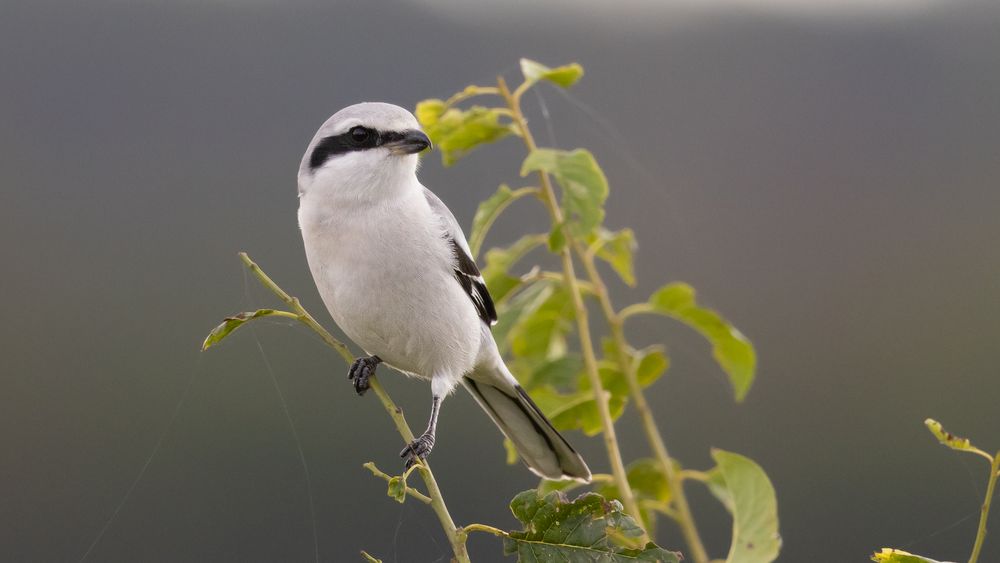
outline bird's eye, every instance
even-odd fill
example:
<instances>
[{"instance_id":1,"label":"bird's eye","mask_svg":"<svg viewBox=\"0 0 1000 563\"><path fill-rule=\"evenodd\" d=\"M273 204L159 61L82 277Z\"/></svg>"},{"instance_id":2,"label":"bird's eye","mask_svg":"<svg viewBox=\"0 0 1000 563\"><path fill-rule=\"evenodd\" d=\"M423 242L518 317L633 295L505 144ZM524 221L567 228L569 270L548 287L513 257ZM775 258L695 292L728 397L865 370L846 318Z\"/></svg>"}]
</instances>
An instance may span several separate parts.
<instances>
[{"instance_id":1,"label":"bird's eye","mask_svg":"<svg viewBox=\"0 0 1000 563\"><path fill-rule=\"evenodd\" d=\"M361 126L357 126L350 129L349 133L353 142L360 144L365 142L369 139L371 135L371 130Z\"/></svg>"}]
</instances>

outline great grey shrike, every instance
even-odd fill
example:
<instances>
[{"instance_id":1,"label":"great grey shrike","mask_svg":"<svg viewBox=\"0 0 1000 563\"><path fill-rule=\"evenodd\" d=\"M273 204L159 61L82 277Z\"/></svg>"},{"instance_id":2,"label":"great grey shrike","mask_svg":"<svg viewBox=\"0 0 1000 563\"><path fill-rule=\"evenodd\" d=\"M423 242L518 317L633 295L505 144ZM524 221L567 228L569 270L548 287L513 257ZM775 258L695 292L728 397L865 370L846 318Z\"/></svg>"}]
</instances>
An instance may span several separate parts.
<instances>
[{"instance_id":1,"label":"great grey shrike","mask_svg":"<svg viewBox=\"0 0 1000 563\"><path fill-rule=\"evenodd\" d=\"M433 395L428 429L401 452L407 467L431 453L441 403L461 382L515 447L530 470L545 478L589 481L592 473L581 457L550 423L505 366L489 327L498 320L494 305L457 220L441 200L417 180L418 154L432 145L412 114L401 107L383 103L360 103L337 112L323 124L309 144L298 171L299 221L308 262L319 292L335 323L369 356L358 358L348 372L358 394L363 394L378 363L385 363L405 374L430 381Z\"/></svg>"}]
</instances>

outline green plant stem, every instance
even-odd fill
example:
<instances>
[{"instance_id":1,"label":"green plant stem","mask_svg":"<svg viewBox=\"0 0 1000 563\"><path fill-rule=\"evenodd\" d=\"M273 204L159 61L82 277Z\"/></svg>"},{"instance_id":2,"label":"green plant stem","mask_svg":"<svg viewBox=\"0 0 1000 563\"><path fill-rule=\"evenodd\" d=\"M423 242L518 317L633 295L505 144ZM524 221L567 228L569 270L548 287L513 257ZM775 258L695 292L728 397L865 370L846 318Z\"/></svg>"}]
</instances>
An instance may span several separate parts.
<instances>
[{"instance_id":1,"label":"green plant stem","mask_svg":"<svg viewBox=\"0 0 1000 563\"><path fill-rule=\"evenodd\" d=\"M664 442L638 379L634 363L629 356L629 348L624 331L624 317L616 312L611 302L610 295L596 266L594 253L586 251L576 239L571 242L580 257L610 328L617 352L619 367L626 379L635 408L639 415L648 441L668 482L672 497L671 501L675 508L674 518L681 530L690 551L690 555L695 563L707 563L709 559L702 540L696 526L683 486L683 480L674 467Z\"/></svg>"},{"instance_id":2,"label":"green plant stem","mask_svg":"<svg viewBox=\"0 0 1000 563\"><path fill-rule=\"evenodd\" d=\"M335 338L314 319L301 305L298 299L291 296L282 289L243 251L238 254L243 262L265 287L272 291L276 296L292 308L297 315L297 319L318 334L326 344L338 352L349 366L353 363L354 357L347 346ZM460 563L470 563L464 539L460 534L449 512L429 465L423 460L419 470L424 481L431 501L430 505L438 517L453 549L456 560ZM369 378L370 388L375 394L395 424L397 430L407 444L414 440L414 436L405 419L402 411L389 396L374 375Z\"/></svg>"},{"instance_id":3,"label":"green plant stem","mask_svg":"<svg viewBox=\"0 0 1000 563\"><path fill-rule=\"evenodd\" d=\"M1000 476L1000 452L997 452L992 460L989 479L985 499L981 508L981 515L973 550L968 563L977 563L985 538L987 531L986 525L997 481Z\"/></svg>"},{"instance_id":4,"label":"green plant stem","mask_svg":"<svg viewBox=\"0 0 1000 563\"><path fill-rule=\"evenodd\" d=\"M470 532L482 532L491 534L498 537L508 537L509 535L506 531L484 524L469 524L459 529L459 533L463 535L463 539L467 537Z\"/></svg>"},{"instance_id":5,"label":"green plant stem","mask_svg":"<svg viewBox=\"0 0 1000 563\"><path fill-rule=\"evenodd\" d=\"M628 481L608 403L608 397L601 382L591 336L587 311L574 269L571 247L567 245L559 253L561 260L565 285L573 302L582 355L602 424L602 433L613 475L626 511L638 521L642 521L637 502ZM520 107L520 97L526 89L523 84L513 95L502 77L498 77L499 91L506 102L513 122L521 133L521 137L529 153L535 151L537 147ZM542 189L541 198L549 212L553 225L563 225L564 218L549 177L545 172L538 173ZM642 542L648 541L648 534L643 531ZM573 240L572 233L565 232L567 239Z\"/></svg>"},{"instance_id":6,"label":"green plant stem","mask_svg":"<svg viewBox=\"0 0 1000 563\"><path fill-rule=\"evenodd\" d=\"M367 462L362 465L374 475L389 483L393 477L378 469L373 462ZM430 504L434 501L421 492L406 485L404 489L406 494L426 504ZM418 467L417 465L413 465L406 473L407 475L412 470Z\"/></svg>"}]
</instances>

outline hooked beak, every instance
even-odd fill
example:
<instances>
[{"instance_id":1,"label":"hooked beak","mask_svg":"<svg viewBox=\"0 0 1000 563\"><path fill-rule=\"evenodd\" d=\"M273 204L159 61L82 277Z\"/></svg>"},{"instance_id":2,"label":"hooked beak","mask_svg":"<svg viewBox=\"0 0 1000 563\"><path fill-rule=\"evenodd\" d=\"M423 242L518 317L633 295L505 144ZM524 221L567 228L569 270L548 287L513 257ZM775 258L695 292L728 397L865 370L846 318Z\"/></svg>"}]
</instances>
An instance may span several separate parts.
<instances>
[{"instance_id":1,"label":"hooked beak","mask_svg":"<svg viewBox=\"0 0 1000 563\"><path fill-rule=\"evenodd\" d=\"M394 155L406 155L418 153L432 146L431 142L427 135L421 131L417 130L410 130L402 133L400 137L391 140L383 145Z\"/></svg>"}]
</instances>

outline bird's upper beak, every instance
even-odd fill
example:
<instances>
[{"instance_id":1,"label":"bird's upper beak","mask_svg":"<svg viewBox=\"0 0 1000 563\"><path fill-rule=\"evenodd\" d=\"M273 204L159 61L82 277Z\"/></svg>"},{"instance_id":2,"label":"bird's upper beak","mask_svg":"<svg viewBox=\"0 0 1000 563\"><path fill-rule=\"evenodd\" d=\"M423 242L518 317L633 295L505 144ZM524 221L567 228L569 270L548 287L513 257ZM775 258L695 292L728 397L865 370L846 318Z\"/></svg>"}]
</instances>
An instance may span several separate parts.
<instances>
[{"instance_id":1,"label":"bird's upper beak","mask_svg":"<svg viewBox=\"0 0 1000 563\"><path fill-rule=\"evenodd\" d=\"M417 130L409 130L402 133L400 137L386 142L384 146L389 149L390 153L394 155L406 155L418 153L432 146L431 142L427 135L421 131Z\"/></svg>"}]
</instances>

